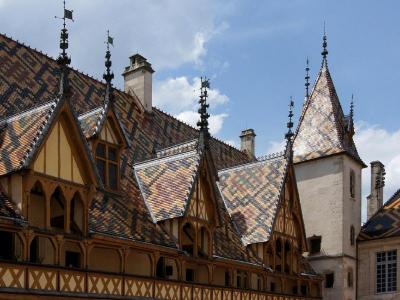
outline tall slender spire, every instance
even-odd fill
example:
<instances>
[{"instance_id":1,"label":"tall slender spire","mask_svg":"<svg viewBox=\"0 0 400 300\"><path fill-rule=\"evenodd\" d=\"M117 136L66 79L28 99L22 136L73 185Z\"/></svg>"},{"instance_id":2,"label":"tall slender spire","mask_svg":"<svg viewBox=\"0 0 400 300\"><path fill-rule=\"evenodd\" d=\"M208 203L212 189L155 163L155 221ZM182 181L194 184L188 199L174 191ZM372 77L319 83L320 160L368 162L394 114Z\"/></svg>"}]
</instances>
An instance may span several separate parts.
<instances>
[{"instance_id":1,"label":"tall slender spire","mask_svg":"<svg viewBox=\"0 0 400 300\"><path fill-rule=\"evenodd\" d=\"M112 79L114 78L114 74L111 70L112 63L111 58L110 45L114 46L113 45L113 39L109 34L109 30L107 30L107 38L106 42L107 48L105 58L105 64L106 70L103 76L106 82L106 95L107 99L110 103L114 103L114 99L112 83Z\"/></svg>"},{"instance_id":2,"label":"tall slender spire","mask_svg":"<svg viewBox=\"0 0 400 300\"><path fill-rule=\"evenodd\" d=\"M348 119L348 131L351 136L353 136L355 132L354 127L354 118L353 120L354 114L354 94L352 94L351 99L350 107L350 111Z\"/></svg>"},{"instance_id":3,"label":"tall slender spire","mask_svg":"<svg viewBox=\"0 0 400 300\"><path fill-rule=\"evenodd\" d=\"M324 29L323 42L322 47L323 45L323 49L321 53L321 54L323 58L323 60L322 65L327 64L327 57L328 53L327 46L327 37L326 33L325 22L324 23Z\"/></svg>"},{"instance_id":4,"label":"tall slender spire","mask_svg":"<svg viewBox=\"0 0 400 300\"><path fill-rule=\"evenodd\" d=\"M305 95L306 101L309 97L309 85L310 87L309 78L310 80L309 72L310 68L309 67L309 61L308 56L306 60L305 77L305 91L306 91Z\"/></svg>"},{"instance_id":5,"label":"tall slender spire","mask_svg":"<svg viewBox=\"0 0 400 300\"><path fill-rule=\"evenodd\" d=\"M353 93L351 97L350 110L350 114L351 120L353 120L354 112L354 95Z\"/></svg>"},{"instance_id":6,"label":"tall slender spire","mask_svg":"<svg viewBox=\"0 0 400 300\"><path fill-rule=\"evenodd\" d=\"M200 115L200 121L196 124L199 128L199 149L204 150L204 149L209 147L209 137L210 137L208 125L208 119L210 116L207 111L209 104L207 104L208 91L206 90L211 87L210 86L209 80L205 77L203 78L202 76L201 81L200 97L199 101L200 107L198 111Z\"/></svg>"},{"instance_id":7,"label":"tall slender spire","mask_svg":"<svg viewBox=\"0 0 400 300\"><path fill-rule=\"evenodd\" d=\"M68 48L68 31L66 27L66 19L73 20L72 14L72 10L67 10L65 4L65 0L63 2L64 12L63 17L58 19L63 19L63 28L61 29L60 40L60 46L61 52L57 60L60 69L59 92L58 90L59 96L69 93L69 86L68 77L69 69L68 67L71 61L70 56L69 58L66 51Z\"/></svg>"}]
</instances>

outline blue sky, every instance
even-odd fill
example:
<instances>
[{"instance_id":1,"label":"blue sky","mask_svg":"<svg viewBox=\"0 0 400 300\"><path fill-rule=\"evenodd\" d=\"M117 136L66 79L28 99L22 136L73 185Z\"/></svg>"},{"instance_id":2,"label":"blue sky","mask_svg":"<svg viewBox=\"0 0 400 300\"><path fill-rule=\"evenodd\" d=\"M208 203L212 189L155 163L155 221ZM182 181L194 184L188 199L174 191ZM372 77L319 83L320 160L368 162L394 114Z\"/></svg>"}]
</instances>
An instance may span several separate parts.
<instances>
[{"instance_id":1,"label":"blue sky","mask_svg":"<svg viewBox=\"0 0 400 300\"><path fill-rule=\"evenodd\" d=\"M139 52L149 59L156 71L154 75L154 100L156 105L190 123L195 124L196 96L199 76L210 76L213 90L211 100L212 130L218 137L235 145L239 145L238 134L246 127L254 128L257 135L256 145L258 156L277 149L286 129L287 106L290 95L295 98L297 117L304 97L304 71L306 56L310 58L311 80L313 84L321 62L321 46L324 20L327 28L330 71L344 109L348 111L351 94L355 94L355 117L358 129L356 140L362 157L368 164L371 160L382 159L388 170L386 198L400 186L400 129L398 113L400 73L400 34L400 1L321 1L292 0L270 1L225 1L205 0L201 1L97 0L67 0L67 7L74 10L75 22L70 24L70 53L74 67L101 79L103 70L105 32L109 28L115 39L115 46L112 50L116 85L122 88L123 82L120 74L128 62L129 55ZM0 31L57 57L60 22L53 17L62 14L62 1L46 0L27 1L17 0L0 0ZM364 173L363 195L368 195L369 179L368 169Z\"/></svg>"}]
</instances>

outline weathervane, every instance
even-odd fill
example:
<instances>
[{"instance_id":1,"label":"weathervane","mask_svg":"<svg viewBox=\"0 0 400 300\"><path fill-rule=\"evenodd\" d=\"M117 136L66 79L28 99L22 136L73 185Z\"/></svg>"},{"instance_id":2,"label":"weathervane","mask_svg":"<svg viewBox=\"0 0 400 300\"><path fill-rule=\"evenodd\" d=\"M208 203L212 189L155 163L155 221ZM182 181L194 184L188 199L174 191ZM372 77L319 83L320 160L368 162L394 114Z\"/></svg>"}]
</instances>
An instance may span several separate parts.
<instances>
[{"instance_id":1,"label":"weathervane","mask_svg":"<svg viewBox=\"0 0 400 300\"><path fill-rule=\"evenodd\" d=\"M113 42L114 38L109 35L109 30L107 30L107 39L105 43L107 44L107 48L105 58L106 58L105 65L106 69L106 73L103 74L103 78L104 78L106 82L111 84L111 81L114 77L114 75L111 69L112 64L111 59L110 45L114 47Z\"/></svg>"},{"instance_id":2,"label":"weathervane","mask_svg":"<svg viewBox=\"0 0 400 300\"><path fill-rule=\"evenodd\" d=\"M208 119L210 115L208 114L207 110L209 106L207 103L208 92L207 89L211 87L210 86L209 79L201 77L201 82L200 97L199 101L200 107L198 111L200 115L200 120L197 124L199 128L200 133L199 134L199 148L203 149L204 148L208 147L209 132L208 125Z\"/></svg>"},{"instance_id":3,"label":"weathervane","mask_svg":"<svg viewBox=\"0 0 400 300\"><path fill-rule=\"evenodd\" d=\"M63 27L61 31L60 38L60 48L62 51L57 59L57 62L60 67L61 71L60 85L59 90L60 96L69 90L68 81L68 66L72 60L68 56L66 52L68 48L68 31L66 27L66 19L73 20L73 11L66 8L65 0L63 2L64 11L63 18L55 16L55 18L62 19L63 21Z\"/></svg>"}]
</instances>

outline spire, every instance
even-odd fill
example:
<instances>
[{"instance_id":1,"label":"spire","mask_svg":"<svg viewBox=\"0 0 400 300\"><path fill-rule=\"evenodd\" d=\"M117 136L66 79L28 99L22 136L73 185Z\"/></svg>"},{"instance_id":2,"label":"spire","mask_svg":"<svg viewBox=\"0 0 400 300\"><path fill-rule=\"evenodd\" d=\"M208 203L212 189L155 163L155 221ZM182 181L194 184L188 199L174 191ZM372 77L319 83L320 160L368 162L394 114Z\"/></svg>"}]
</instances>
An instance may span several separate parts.
<instances>
[{"instance_id":1,"label":"spire","mask_svg":"<svg viewBox=\"0 0 400 300\"><path fill-rule=\"evenodd\" d=\"M202 149L208 148L208 141L210 136L208 126L208 119L210 115L208 114L207 110L209 106L207 103L208 92L207 89L210 88L209 80L205 77L203 78L202 76L201 81L200 97L199 101L200 107L198 111L200 115L200 121L196 124L199 128L200 133L199 134L199 149L204 150Z\"/></svg>"},{"instance_id":2,"label":"spire","mask_svg":"<svg viewBox=\"0 0 400 300\"><path fill-rule=\"evenodd\" d=\"M322 65L327 64L327 57L328 53L327 46L327 38L326 34L325 21L324 23L324 29L323 42L322 47L323 45L323 49L321 53L321 54L323 58L323 60Z\"/></svg>"},{"instance_id":3,"label":"spire","mask_svg":"<svg viewBox=\"0 0 400 300\"><path fill-rule=\"evenodd\" d=\"M355 132L354 129L354 119L353 121L354 113L354 94L352 94L351 98L350 111L348 119L348 132L349 132L351 136L353 136Z\"/></svg>"},{"instance_id":4,"label":"spire","mask_svg":"<svg viewBox=\"0 0 400 300\"><path fill-rule=\"evenodd\" d=\"M354 112L354 95L353 93L351 97L350 112L350 116L351 120L353 120Z\"/></svg>"},{"instance_id":5,"label":"spire","mask_svg":"<svg viewBox=\"0 0 400 300\"><path fill-rule=\"evenodd\" d=\"M114 78L114 74L111 70L112 63L111 58L110 45L114 46L113 45L113 39L109 34L109 30L107 30L107 41L106 39L107 48L105 58L105 63L106 71L103 75L104 80L105 78L106 84L106 94L107 100L111 103L113 103L114 99L112 84L112 79Z\"/></svg>"},{"instance_id":6,"label":"spire","mask_svg":"<svg viewBox=\"0 0 400 300\"><path fill-rule=\"evenodd\" d=\"M61 52L57 60L60 70L59 92L59 96L69 93L69 87L68 76L69 70L68 66L72 60L68 56L66 52L68 48L68 31L66 27L66 19L74 20L72 15L74 11L65 9L65 0L63 2L64 14L62 18L58 18L63 20L63 28L61 29L60 40L60 46Z\"/></svg>"},{"instance_id":7,"label":"spire","mask_svg":"<svg viewBox=\"0 0 400 300\"><path fill-rule=\"evenodd\" d=\"M305 95L306 101L309 97L309 85L310 87L309 78L310 80L309 72L310 68L309 67L309 61L308 56L306 60L306 64L305 73L306 71L305 78L305 88L306 92Z\"/></svg>"}]
</instances>

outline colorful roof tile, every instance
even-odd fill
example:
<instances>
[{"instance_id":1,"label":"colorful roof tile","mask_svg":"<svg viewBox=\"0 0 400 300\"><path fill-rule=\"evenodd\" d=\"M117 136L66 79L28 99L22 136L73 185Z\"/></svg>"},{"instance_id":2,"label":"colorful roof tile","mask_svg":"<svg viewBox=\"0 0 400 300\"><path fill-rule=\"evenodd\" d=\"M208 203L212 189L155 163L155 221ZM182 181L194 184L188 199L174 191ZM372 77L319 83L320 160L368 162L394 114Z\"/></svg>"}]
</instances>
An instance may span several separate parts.
<instances>
[{"instance_id":1,"label":"colorful roof tile","mask_svg":"<svg viewBox=\"0 0 400 300\"><path fill-rule=\"evenodd\" d=\"M9 198L4 192L0 185L0 218L12 219L18 222L26 222L16 206Z\"/></svg>"},{"instance_id":2,"label":"colorful roof tile","mask_svg":"<svg viewBox=\"0 0 400 300\"><path fill-rule=\"evenodd\" d=\"M296 133L293 147L295 156L293 161L296 163L340 153L347 153L362 164L364 164L359 156L352 137L352 133L348 126L348 121L345 117L330 74L326 61L324 61L313 90L310 97L306 100Z\"/></svg>"},{"instance_id":3,"label":"colorful roof tile","mask_svg":"<svg viewBox=\"0 0 400 300\"><path fill-rule=\"evenodd\" d=\"M184 152L179 152L179 149L186 150L192 143L188 145L181 145L159 152L159 155L165 155L165 153L174 153L173 155L165 156L141 163L134 166L134 171L145 202L148 207L154 222L183 216L186 210L187 204L190 198L198 171L201 156L196 149Z\"/></svg>"},{"instance_id":4,"label":"colorful roof tile","mask_svg":"<svg viewBox=\"0 0 400 300\"><path fill-rule=\"evenodd\" d=\"M400 236L400 190L398 190L385 204L382 208L377 211L362 227L359 235L358 240L362 241L367 240L379 239L383 238L396 237Z\"/></svg>"},{"instance_id":5,"label":"colorful roof tile","mask_svg":"<svg viewBox=\"0 0 400 300\"><path fill-rule=\"evenodd\" d=\"M245 245L268 241L271 233L273 224L281 194L282 185L286 173L287 161L285 156L281 153L265 160L243 165L218 172L219 178L219 188L226 207L231 218Z\"/></svg>"}]
</instances>

